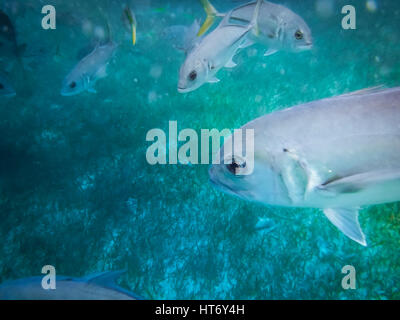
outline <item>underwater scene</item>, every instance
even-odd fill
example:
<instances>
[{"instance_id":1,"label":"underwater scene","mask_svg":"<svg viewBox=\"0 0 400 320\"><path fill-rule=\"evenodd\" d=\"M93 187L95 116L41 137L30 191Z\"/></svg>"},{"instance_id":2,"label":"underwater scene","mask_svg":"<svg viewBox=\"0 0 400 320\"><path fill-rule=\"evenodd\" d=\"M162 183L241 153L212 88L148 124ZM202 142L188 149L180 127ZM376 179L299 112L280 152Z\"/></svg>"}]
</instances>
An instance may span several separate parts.
<instances>
[{"instance_id":1,"label":"underwater scene","mask_svg":"<svg viewBox=\"0 0 400 320\"><path fill-rule=\"evenodd\" d=\"M400 2L392 0L254 0L95 0L0 0L0 299L132 299L176 300L227 299L231 300L332 299L400 299L400 103ZM42 279L50 269L57 272L57 290L45 290ZM247 150L238 155L228 147L238 142ZM209 131L225 133L215 138Z\"/></svg>"}]
</instances>

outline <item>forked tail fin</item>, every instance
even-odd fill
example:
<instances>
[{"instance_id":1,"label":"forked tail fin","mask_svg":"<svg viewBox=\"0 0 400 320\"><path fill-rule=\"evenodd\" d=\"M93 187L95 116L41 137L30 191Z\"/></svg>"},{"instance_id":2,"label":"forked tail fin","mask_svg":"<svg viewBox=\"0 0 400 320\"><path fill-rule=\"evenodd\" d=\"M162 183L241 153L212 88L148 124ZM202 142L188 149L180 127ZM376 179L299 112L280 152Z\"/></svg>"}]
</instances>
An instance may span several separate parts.
<instances>
[{"instance_id":1,"label":"forked tail fin","mask_svg":"<svg viewBox=\"0 0 400 320\"><path fill-rule=\"evenodd\" d=\"M128 20L132 30L132 44L135 45L137 40L136 30L137 28L137 23L136 18L133 12L129 7L128 5L127 5L124 10L124 13L127 19Z\"/></svg>"},{"instance_id":2,"label":"forked tail fin","mask_svg":"<svg viewBox=\"0 0 400 320\"><path fill-rule=\"evenodd\" d=\"M209 1L210 0L200 0L201 3L207 15L207 17L205 21L201 27L197 35L199 37L201 36L208 31L213 24L214 24L216 17L220 15L216 9L214 7Z\"/></svg>"}]
</instances>

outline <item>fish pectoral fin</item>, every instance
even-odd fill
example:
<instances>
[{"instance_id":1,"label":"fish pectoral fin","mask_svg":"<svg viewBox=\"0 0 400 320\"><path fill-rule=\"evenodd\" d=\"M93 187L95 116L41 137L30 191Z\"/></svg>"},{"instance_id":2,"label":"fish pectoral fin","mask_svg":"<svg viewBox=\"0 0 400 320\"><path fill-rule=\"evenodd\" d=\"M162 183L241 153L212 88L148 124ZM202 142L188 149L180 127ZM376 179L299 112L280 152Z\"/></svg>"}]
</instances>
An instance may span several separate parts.
<instances>
[{"instance_id":1,"label":"fish pectoral fin","mask_svg":"<svg viewBox=\"0 0 400 320\"><path fill-rule=\"evenodd\" d=\"M234 68L238 65L231 59L230 60L225 66L227 68Z\"/></svg>"},{"instance_id":2,"label":"fish pectoral fin","mask_svg":"<svg viewBox=\"0 0 400 320\"><path fill-rule=\"evenodd\" d=\"M348 237L353 240L364 246L367 246L366 238L360 226L358 219L359 209L357 208L328 208L324 209L324 213L331 223L333 224Z\"/></svg>"},{"instance_id":3,"label":"fish pectoral fin","mask_svg":"<svg viewBox=\"0 0 400 320\"><path fill-rule=\"evenodd\" d=\"M210 78L208 82L211 83L217 83L221 81L217 78L215 77L211 77L213 78Z\"/></svg>"},{"instance_id":4,"label":"fish pectoral fin","mask_svg":"<svg viewBox=\"0 0 400 320\"><path fill-rule=\"evenodd\" d=\"M355 193L367 188L370 186L379 185L377 184L398 180L400 179L400 169L393 169L391 170L381 170L368 172L354 175L343 178L336 179L323 184L317 187L318 191L325 192L331 194Z\"/></svg>"},{"instance_id":5,"label":"fish pectoral fin","mask_svg":"<svg viewBox=\"0 0 400 320\"><path fill-rule=\"evenodd\" d=\"M116 282L120 276L126 272L126 270L120 270L116 271L109 271L93 274L84 278L88 282L96 283L96 284L104 286L111 286L116 284Z\"/></svg>"},{"instance_id":6,"label":"fish pectoral fin","mask_svg":"<svg viewBox=\"0 0 400 320\"><path fill-rule=\"evenodd\" d=\"M274 54L278 52L278 50L274 49L268 49L264 54L264 56L269 56Z\"/></svg>"}]
</instances>

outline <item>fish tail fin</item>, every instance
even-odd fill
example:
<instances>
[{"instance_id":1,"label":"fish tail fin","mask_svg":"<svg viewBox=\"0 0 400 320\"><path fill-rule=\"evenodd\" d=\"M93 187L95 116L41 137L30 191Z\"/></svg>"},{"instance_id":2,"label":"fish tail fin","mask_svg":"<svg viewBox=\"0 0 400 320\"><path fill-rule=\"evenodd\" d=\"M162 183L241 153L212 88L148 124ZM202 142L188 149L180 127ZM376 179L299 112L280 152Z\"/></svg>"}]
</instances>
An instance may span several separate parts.
<instances>
[{"instance_id":1,"label":"fish tail fin","mask_svg":"<svg viewBox=\"0 0 400 320\"><path fill-rule=\"evenodd\" d=\"M105 28L107 32L107 41L112 43L113 41L114 43L113 37L113 33L111 25L109 16L107 12L104 12L102 8L99 8L100 15L101 15L104 20L105 26Z\"/></svg>"},{"instance_id":2,"label":"fish tail fin","mask_svg":"<svg viewBox=\"0 0 400 320\"><path fill-rule=\"evenodd\" d=\"M128 5L127 5L124 10L124 13L130 24L132 29L132 44L135 45L136 45L137 37L137 21L135 16L131 9L130 9Z\"/></svg>"},{"instance_id":3,"label":"fish tail fin","mask_svg":"<svg viewBox=\"0 0 400 320\"><path fill-rule=\"evenodd\" d=\"M260 33L259 26L258 22L261 5L262 5L264 0L257 0L257 2L253 15L252 19L250 23L250 27L252 28L253 32L256 36L259 36Z\"/></svg>"},{"instance_id":4,"label":"fish tail fin","mask_svg":"<svg viewBox=\"0 0 400 320\"><path fill-rule=\"evenodd\" d=\"M201 3L207 15L207 17L205 21L201 27L197 35L199 37L201 36L208 31L210 27L214 24L216 17L220 15L213 5L211 4L209 0L200 0Z\"/></svg>"}]
</instances>

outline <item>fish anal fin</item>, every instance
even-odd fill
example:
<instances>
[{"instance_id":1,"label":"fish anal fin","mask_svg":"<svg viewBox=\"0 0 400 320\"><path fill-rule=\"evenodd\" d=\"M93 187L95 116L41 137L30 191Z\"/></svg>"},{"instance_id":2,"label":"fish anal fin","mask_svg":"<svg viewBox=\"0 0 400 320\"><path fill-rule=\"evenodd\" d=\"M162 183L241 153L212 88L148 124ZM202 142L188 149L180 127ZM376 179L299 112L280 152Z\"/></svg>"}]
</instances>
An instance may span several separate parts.
<instances>
[{"instance_id":1,"label":"fish anal fin","mask_svg":"<svg viewBox=\"0 0 400 320\"><path fill-rule=\"evenodd\" d=\"M278 52L278 50L274 49L269 49L265 52L264 56L269 56L274 54Z\"/></svg>"},{"instance_id":2,"label":"fish anal fin","mask_svg":"<svg viewBox=\"0 0 400 320\"><path fill-rule=\"evenodd\" d=\"M247 39L240 45L240 49L243 49L253 45L254 43L255 42L248 39Z\"/></svg>"},{"instance_id":3,"label":"fish anal fin","mask_svg":"<svg viewBox=\"0 0 400 320\"><path fill-rule=\"evenodd\" d=\"M361 228L358 220L359 208L328 208L324 209L324 213L331 223L333 224L342 232L348 237L353 240L364 246L367 246L366 238Z\"/></svg>"},{"instance_id":4,"label":"fish anal fin","mask_svg":"<svg viewBox=\"0 0 400 320\"><path fill-rule=\"evenodd\" d=\"M229 61L225 66L227 68L234 68L238 65L231 59Z\"/></svg>"},{"instance_id":5,"label":"fish anal fin","mask_svg":"<svg viewBox=\"0 0 400 320\"><path fill-rule=\"evenodd\" d=\"M211 80L210 78L208 82L211 83L217 83L221 81L217 78L215 77L212 77Z\"/></svg>"}]
</instances>

